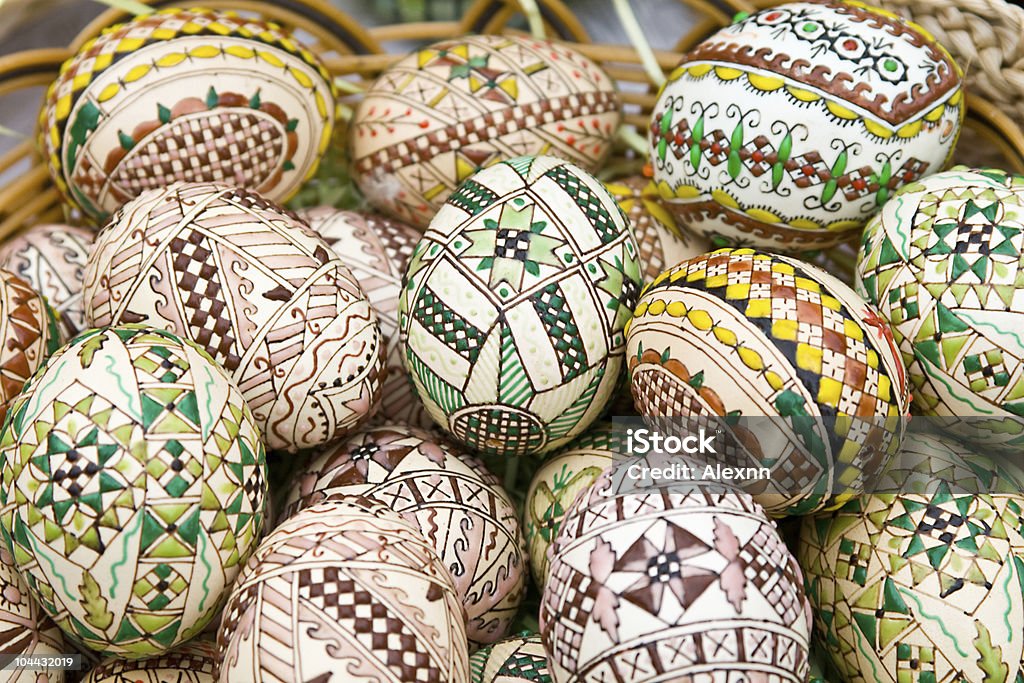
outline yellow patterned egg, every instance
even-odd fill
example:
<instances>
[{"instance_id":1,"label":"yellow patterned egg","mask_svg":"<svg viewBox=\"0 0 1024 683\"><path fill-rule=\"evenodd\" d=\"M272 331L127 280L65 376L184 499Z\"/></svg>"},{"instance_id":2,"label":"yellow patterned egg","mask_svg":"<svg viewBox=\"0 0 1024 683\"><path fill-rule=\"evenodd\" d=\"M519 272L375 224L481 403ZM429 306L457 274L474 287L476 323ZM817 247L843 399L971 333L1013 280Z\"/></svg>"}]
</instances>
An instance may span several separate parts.
<instances>
[{"instance_id":1,"label":"yellow patterned egg","mask_svg":"<svg viewBox=\"0 0 1024 683\"><path fill-rule=\"evenodd\" d=\"M653 110L649 138L654 178L664 202L685 227L733 246L748 246L777 252L798 252L824 248L852 239L900 186L943 169L951 157L965 115L963 73L945 49L926 30L895 15L857 1L815 0L785 4L742 16L691 50L671 75Z\"/></svg>"},{"instance_id":2,"label":"yellow patterned egg","mask_svg":"<svg viewBox=\"0 0 1024 683\"><path fill-rule=\"evenodd\" d=\"M329 142L334 122L334 87L330 75L318 59L278 25L230 13L201 9L166 9L109 28L82 48L62 66L59 76L49 89L39 122L39 147L64 198L98 222L145 190L163 187L177 181L223 182L257 191L273 200L285 201L314 171Z\"/></svg>"},{"instance_id":3,"label":"yellow patterned egg","mask_svg":"<svg viewBox=\"0 0 1024 683\"><path fill-rule=\"evenodd\" d=\"M743 486L772 514L804 514L843 502L877 475L900 443L909 406L909 382L891 331L874 307L864 301L852 289L816 267L788 257L768 255L748 249L723 249L685 261L662 274L644 290L627 331L627 358L631 387L638 411L667 433L669 427L688 432L699 426L712 433L711 446L694 455L702 465L729 467L730 471L712 469L711 477Z\"/></svg>"},{"instance_id":4,"label":"yellow patterned egg","mask_svg":"<svg viewBox=\"0 0 1024 683\"><path fill-rule=\"evenodd\" d=\"M237 381L257 421L268 449L292 451L319 446L340 439L367 420L379 399L384 367L384 344L376 316L354 276L322 239L291 213L253 192L217 184L181 183L146 192L124 206L98 236L87 266L84 293L87 322L96 327L127 322L144 322L173 331L203 346Z\"/></svg>"},{"instance_id":5,"label":"yellow patterned egg","mask_svg":"<svg viewBox=\"0 0 1024 683\"><path fill-rule=\"evenodd\" d=\"M568 46L525 37L480 35L442 41L417 51L385 71L366 94L356 111L349 134L353 177L371 203L381 211L423 230L456 187L479 169L512 157L544 154L562 157L595 172L606 158L621 118L620 99L612 80L599 66Z\"/></svg>"}]
</instances>

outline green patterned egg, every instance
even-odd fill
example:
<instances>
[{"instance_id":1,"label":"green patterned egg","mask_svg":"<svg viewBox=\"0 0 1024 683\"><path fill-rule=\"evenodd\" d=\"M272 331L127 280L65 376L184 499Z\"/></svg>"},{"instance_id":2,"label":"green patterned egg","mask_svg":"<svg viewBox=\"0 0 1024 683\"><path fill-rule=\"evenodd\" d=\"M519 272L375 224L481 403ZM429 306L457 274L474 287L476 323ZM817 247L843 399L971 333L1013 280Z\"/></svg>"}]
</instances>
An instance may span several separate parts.
<instances>
[{"instance_id":1,"label":"green patterned egg","mask_svg":"<svg viewBox=\"0 0 1024 683\"><path fill-rule=\"evenodd\" d=\"M527 493L524 514L524 532L526 537L532 574L537 586L543 589L549 564L547 553L558 533L562 519L578 493L591 485L605 469L613 464L615 457L628 455L625 438L608 423L601 423L548 458L534 475Z\"/></svg>"},{"instance_id":2,"label":"green patterned egg","mask_svg":"<svg viewBox=\"0 0 1024 683\"><path fill-rule=\"evenodd\" d=\"M815 639L841 677L847 683L934 683L942 681L1021 681L1024 623L1024 497L1020 473L1001 466L995 459L969 453L955 440L910 432L900 453L871 494L861 496L831 514L804 519L798 552L815 618Z\"/></svg>"},{"instance_id":3,"label":"green patterned egg","mask_svg":"<svg viewBox=\"0 0 1024 683\"><path fill-rule=\"evenodd\" d=\"M635 303L641 281L637 244L616 201L595 177L575 165L551 156L522 157L491 166L464 181L439 211L412 255L399 305L399 325L404 362L429 415L463 445L481 452L506 455L549 452L579 436L598 418L614 392L623 361L625 342L623 330Z\"/></svg>"},{"instance_id":4,"label":"green patterned egg","mask_svg":"<svg viewBox=\"0 0 1024 683\"><path fill-rule=\"evenodd\" d=\"M549 671L548 658L540 635L525 632L520 635L504 639L477 651L469 660L470 670L470 683L552 683L553 680Z\"/></svg>"},{"instance_id":5,"label":"green patterned egg","mask_svg":"<svg viewBox=\"0 0 1024 683\"><path fill-rule=\"evenodd\" d=\"M131 659L160 654L201 632L219 610L237 573L259 540L266 506L266 459L258 430L236 384L204 351L168 332L139 325L90 330L56 352L12 403L0 442L0 532L30 590L43 609L72 640L98 651Z\"/></svg>"},{"instance_id":6,"label":"green patterned egg","mask_svg":"<svg viewBox=\"0 0 1024 683\"><path fill-rule=\"evenodd\" d=\"M958 167L910 185L888 203L864 231L857 271L857 287L890 323L907 367L915 413L941 417L951 430L985 448L997 447L1015 453L1024 445L1024 278L1024 177L996 170L974 170Z\"/></svg>"}]
</instances>

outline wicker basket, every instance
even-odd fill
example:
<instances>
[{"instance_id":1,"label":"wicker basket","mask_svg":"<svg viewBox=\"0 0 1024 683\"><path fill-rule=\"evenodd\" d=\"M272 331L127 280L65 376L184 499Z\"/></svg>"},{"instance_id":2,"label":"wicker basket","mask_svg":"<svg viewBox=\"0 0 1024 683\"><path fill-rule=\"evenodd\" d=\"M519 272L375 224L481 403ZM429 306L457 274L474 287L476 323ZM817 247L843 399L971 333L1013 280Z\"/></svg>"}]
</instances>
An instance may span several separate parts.
<instances>
[{"instance_id":1,"label":"wicker basket","mask_svg":"<svg viewBox=\"0 0 1024 683\"><path fill-rule=\"evenodd\" d=\"M1024 133L1014 121L1024 119L1024 9L1000 0L875 0L879 4L914 19L936 34L968 71L969 91L966 139L986 142L961 145L957 161L970 164L989 164L1024 173ZM469 7L461 21L408 23L367 28L323 0L206 0L204 6L258 14L305 34L333 72L363 87L402 55L388 53L382 46L392 41L433 41L464 34L505 32L521 10L516 0L478 0ZM632 45L593 44L580 21L562 0L537 0L549 37L572 42L579 51L601 64L622 87L626 111L625 122L644 132L658 94ZM0 158L0 175L14 178L0 189L0 240L41 222L71 221L32 141L25 141ZM0 97L15 96L24 89L48 85L57 75L60 66L78 47L106 27L130 18L125 13L110 9L85 28L67 49L31 50L0 58ZM780 3L776 0L681 0L701 16L672 50L653 53L660 68L667 74L691 47L722 26L729 24L736 13ZM173 0L144 0L156 8L182 4ZM36 106L31 98L24 106Z\"/></svg>"}]
</instances>

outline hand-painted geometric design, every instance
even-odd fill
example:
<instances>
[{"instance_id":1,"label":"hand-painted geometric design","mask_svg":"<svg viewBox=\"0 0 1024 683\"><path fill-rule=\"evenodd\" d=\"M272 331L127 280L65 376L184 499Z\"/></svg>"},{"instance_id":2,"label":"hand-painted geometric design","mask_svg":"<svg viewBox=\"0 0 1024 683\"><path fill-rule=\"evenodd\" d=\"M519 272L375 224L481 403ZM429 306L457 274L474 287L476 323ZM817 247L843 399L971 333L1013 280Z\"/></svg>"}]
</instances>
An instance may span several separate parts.
<instances>
[{"instance_id":1,"label":"hand-painted geometric design","mask_svg":"<svg viewBox=\"0 0 1024 683\"><path fill-rule=\"evenodd\" d=\"M375 314L355 277L320 237L289 212L251 192L220 185L179 183L158 191L147 192L123 207L99 236L86 271L84 294L87 321L96 326L142 321L174 331L200 344L234 376L257 420L268 448L294 451L336 441L367 420L379 398L385 370L385 344Z\"/></svg>"},{"instance_id":2,"label":"hand-painted geometric design","mask_svg":"<svg viewBox=\"0 0 1024 683\"><path fill-rule=\"evenodd\" d=\"M497 164L476 174L471 181L495 198L487 207L450 201L444 205L412 254L399 304L399 327L405 362L417 392L430 416L463 444L476 451L514 455L548 451L570 442L600 415L617 385L624 341L623 330L640 288L638 249L627 220L605 188L590 174L555 157L524 157Z\"/></svg>"},{"instance_id":3,"label":"hand-painted geometric design","mask_svg":"<svg viewBox=\"0 0 1024 683\"><path fill-rule=\"evenodd\" d=\"M735 245L791 252L829 247L853 236L897 189L947 165L964 117L962 73L947 52L922 28L859 2L810 0L762 10L724 29L696 47L671 76L656 105L649 133L656 186L669 211L694 232Z\"/></svg>"},{"instance_id":4,"label":"hand-painted geometric design","mask_svg":"<svg viewBox=\"0 0 1024 683\"><path fill-rule=\"evenodd\" d=\"M549 563L547 552L557 535L565 513L579 492L590 486L605 469L613 464L615 458L629 456L623 433L608 423L599 423L589 429L586 433L546 459L534 475L526 496L523 528L529 552L531 570L536 585L542 589L546 582Z\"/></svg>"},{"instance_id":5,"label":"hand-painted geometric design","mask_svg":"<svg viewBox=\"0 0 1024 683\"><path fill-rule=\"evenodd\" d=\"M302 473L285 501L283 519L332 495L361 496L384 503L416 524L451 574L466 615L468 636L473 643L492 643L505 636L523 597L526 577L525 547L515 507L496 479L475 458L455 452L420 429L396 426L372 428L318 455Z\"/></svg>"},{"instance_id":6,"label":"hand-painted geometric design","mask_svg":"<svg viewBox=\"0 0 1024 683\"><path fill-rule=\"evenodd\" d=\"M7 655L28 655L42 657L69 653L60 631L45 615L30 593L24 579L18 574L13 556L6 548L0 547L0 653ZM0 672L0 682L10 683L65 683L65 671L46 668L39 671L32 671L12 665Z\"/></svg>"},{"instance_id":7,"label":"hand-painted geometric design","mask_svg":"<svg viewBox=\"0 0 1024 683\"><path fill-rule=\"evenodd\" d=\"M605 185L627 217L639 247L644 282L650 282L668 267L712 250L712 244L703 237L691 234L681 229L672 215L662 205L657 187L653 182L642 176L631 176Z\"/></svg>"},{"instance_id":8,"label":"hand-painted geometric design","mask_svg":"<svg viewBox=\"0 0 1024 683\"><path fill-rule=\"evenodd\" d=\"M0 270L0 364L0 424L6 414L8 402L18 394L33 374L62 343L61 332L56 314L50 307L45 298L38 293L23 279L6 270Z\"/></svg>"},{"instance_id":9,"label":"hand-painted geometric design","mask_svg":"<svg viewBox=\"0 0 1024 683\"><path fill-rule=\"evenodd\" d=\"M983 448L997 447L1015 453L1024 442L1024 344L1019 333L1024 316L1024 213L1024 177L993 171L956 168L907 187L869 225L864 234L857 270L857 288L875 304L891 325L908 371L916 413L952 418L942 422L962 438L974 440Z\"/></svg>"},{"instance_id":10,"label":"hand-painted geometric design","mask_svg":"<svg viewBox=\"0 0 1024 683\"><path fill-rule=\"evenodd\" d=\"M678 492L666 487L619 493L609 469L569 507L550 553L551 565L541 604L540 625L553 679L563 683L610 681L633 683L674 680L756 680L802 683L806 680L811 623L800 570L775 528L751 497L742 493Z\"/></svg>"},{"instance_id":11,"label":"hand-painted geometric design","mask_svg":"<svg viewBox=\"0 0 1024 683\"><path fill-rule=\"evenodd\" d=\"M220 182L257 191L276 201L286 201L314 171L330 140L334 115L334 86L330 75L317 58L276 25L216 10L161 10L111 28L89 42L62 66L60 76L50 88L39 121L39 148L49 164L50 173L66 199L100 222L124 203L149 190L163 188L177 181ZM182 81L188 80L190 94L183 96Z\"/></svg>"},{"instance_id":12,"label":"hand-painted geometric design","mask_svg":"<svg viewBox=\"0 0 1024 683\"><path fill-rule=\"evenodd\" d=\"M1024 646L1014 625L1024 622L1024 537L1021 526L1024 498L1019 475L1005 469L994 459L966 452L962 445L948 438L911 432L874 493L857 498L831 514L804 520L798 555L807 576L808 593L815 610L815 640L842 677L852 683L953 683L957 681L1019 680Z\"/></svg>"},{"instance_id":13,"label":"hand-painted geometric design","mask_svg":"<svg viewBox=\"0 0 1024 683\"><path fill-rule=\"evenodd\" d=\"M471 683L552 683L553 680L549 671L547 657L540 635L525 633L518 636L511 637L479 650L469 660Z\"/></svg>"},{"instance_id":14,"label":"hand-painted geometric design","mask_svg":"<svg viewBox=\"0 0 1024 683\"><path fill-rule=\"evenodd\" d=\"M909 386L892 334L876 311L845 285L818 268L787 257L765 255L747 249L721 250L683 262L647 286L628 328L627 355L633 394L640 414L657 418L692 417L699 425L731 434L724 457L739 466L769 467L772 479L747 481L758 500L772 514L802 514L841 503L879 473L900 442L909 405ZM736 431L725 418L776 418L738 424ZM761 434L740 434L754 430L768 430Z\"/></svg>"},{"instance_id":15,"label":"hand-painted geometric design","mask_svg":"<svg viewBox=\"0 0 1024 683\"><path fill-rule=\"evenodd\" d=\"M421 233L412 227L380 216L325 207L299 211L300 216L320 235L350 270L367 297L376 315L387 346L387 375L380 391L380 406L369 423L377 425L396 423L425 428L432 426L433 422L417 397L402 363L398 329L398 301L401 289L401 282Z\"/></svg>"},{"instance_id":16,"label":"hand-painted geometric design","mask_svg":"<svg viewBox=\"0 0 1024 683\"><path fill-rule=\"evenodd\" d=\"M196 640L180 646L171 651L156 657L133 661L128 661L115 657L102 661L89 672L83 683L217 683L214 674L217 649L215 644L205 640Z\"/></svg>"},{"instance_id":17,"label":"hand-painted geometric design","mask_svg":"<svg viewBox=\"0 0 1024 683\"><path fill-rule=\"evenodd\" d=\"M68 225L48 224L35 226L9 239L0 246L0 268L21 277L28 285L44 297L57 314L64 339L70 339L85 329L84 304L81 291L84 279L84 270L95 235L92 231Z\"/></svg>"},{"instance_id":18,"label":"hand-painted geometric design","mask_svg":"<svg viewBox=\"0 0 1024 683\"><path fill-rule=\"evenodd\" d=\"M342 496L302 509L279 526L263 541L244 569L232 591L218 635L218 680L251 682L330 681L344 671L343 681L357 683L469 683L468 647L462 610L450 573L415 526L385 504L356 496Z\"/></svg>"},{"instance_id":19,"label":"hand-painted geometric design","mask_svg":"<svg viewBox=\"0 0 1024 683\"><path fill-rule=\"evenodd\" d=\"M0 530L34 596L67 636L93 649L131 659L162 653L200 632L217 612L236 573L257 542L263 525L266 491L265 455L257 427L235 383L201 348L164 331L137 325L90 330L54 354L15 401L0 443L4 484L0 491Z\"/></svg>"},{"instance_id":20,"label":"hand-painted geometric design","mask_svg":"<svg viewBox=\"0 0 1024 683\"><path fill-rule=\"evenodd\" d=\"M462 183L477 171L500 161L520 156L548 154L558 156L594 172L604 161L621 118L620 99L612 80L595 63L566 46L524 37L479 35L435 43L389 67L365 95L352 122L353 177L375 208L423 230L446 199L471 214L495 201L480 185Z\"/></svg>"}]
</instances>

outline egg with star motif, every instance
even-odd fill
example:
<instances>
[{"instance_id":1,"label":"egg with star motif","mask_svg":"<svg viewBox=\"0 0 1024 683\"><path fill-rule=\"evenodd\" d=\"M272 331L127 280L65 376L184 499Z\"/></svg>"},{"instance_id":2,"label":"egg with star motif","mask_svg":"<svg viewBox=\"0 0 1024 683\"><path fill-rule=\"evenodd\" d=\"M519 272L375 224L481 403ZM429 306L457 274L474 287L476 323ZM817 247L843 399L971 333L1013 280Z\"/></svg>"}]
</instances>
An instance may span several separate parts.
<instances>
[{"instance_id":1,"label":"egg with star motif","mask_svg":"<svg viewBox=\"0 0 1024 683\"><path fill-rule=\"evenodd\" d=\"M442 207L413 252L399 304L399 328L405 365L428 414L461 445L478 452L512 455L553 451L583 433L603 413L619 382L625 341L623 331L636 300L641 280L637 243L620 208L601 182L582 168L552 156L523 157L495 164L466 180Z\"/></svg>"}]
</instances>

